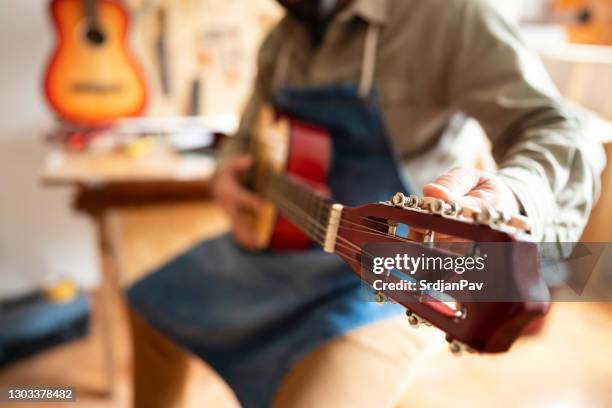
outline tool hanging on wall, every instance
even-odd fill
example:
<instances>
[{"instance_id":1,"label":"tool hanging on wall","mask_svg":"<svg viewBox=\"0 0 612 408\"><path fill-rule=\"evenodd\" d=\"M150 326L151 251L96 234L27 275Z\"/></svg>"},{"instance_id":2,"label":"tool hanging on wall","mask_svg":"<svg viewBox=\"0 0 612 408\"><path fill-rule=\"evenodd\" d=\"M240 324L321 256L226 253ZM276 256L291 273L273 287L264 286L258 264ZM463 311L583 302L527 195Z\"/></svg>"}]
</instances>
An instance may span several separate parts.
<instances>
[{"instance_id":1,"label":"tool hanging on wall","mask_svg":"<svg viewBox=\"0 0 612 408\"><path fill-rule=\"evenodd\" d=\"M156 52L158 75L159 75L160 85L162 92L165 96L169 96L172 92L168 62L168 53L167 36L168 29L167 12L164 6L159 6L157 10L157 14L158 32L155 46Z\"/></svg>"}]
</instances>

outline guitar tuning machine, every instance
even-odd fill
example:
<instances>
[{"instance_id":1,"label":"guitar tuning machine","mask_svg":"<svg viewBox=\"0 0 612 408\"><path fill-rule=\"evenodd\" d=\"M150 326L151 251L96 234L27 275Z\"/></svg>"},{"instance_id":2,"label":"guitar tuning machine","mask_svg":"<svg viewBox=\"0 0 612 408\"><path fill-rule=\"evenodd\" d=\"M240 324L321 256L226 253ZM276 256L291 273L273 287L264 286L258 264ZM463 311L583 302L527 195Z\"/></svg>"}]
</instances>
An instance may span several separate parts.
<instances>
[{"instance_id":1,"label":"guitar tuning machine","mask_svg":"<svg viewBox=\"0 0 612 408\"><path fill-rule=\"evenodd\" d=\"M430 322L415 314L411 311L410 310L406 310L406 315L409 323L413 328L417 328L422 325L428 326L429 327L433 325Z\"/></svg>"},{"instance_id":2,"label":"guitar tuning machine","mask_svg":"<svg viewBox=\"0 0 612 408\"><path fill-rule=\"evenodd\" d=\"M530 231L531 227L528 219L523 216L510 216L501 211L490 208L482 209L467 205L461 205L455 202L446 202L442 200L431 197L419 197L415 195L407 196L399 191L389 201L381 203L391 206L419 211L454 219L463 219L467 221L493 228L502 229L506 227L514 228L515 230Z\"/></svg>"},{"instance_id":3,"label":"guitar tuning machine","mask_svg":"<svg viewBox=\"0 0 612 408\"><path fill-rule=\"evenodd\" d=\"M398 192L393 196L391 200L391 204L397 207L418 209L422 206L423 200L419 197L415 195L406 196L404 193Z\"/></svg>"},{"instance_id":4,"label":"guitar tuning machine","mask_svg":"<svg viewBox=\"0 0 612 408\"><path fill-rule=\"evenodd\" d=\"M388 301L388 298L384 293L380 292L376 292L375 297L375 301L377 304L382 306L383 305Z\"/></svg>"},{"instance_id":5,"label":"guitar tuning machine","mask_svg":"<svg viewBox=\"0 0 612 408\"><path fill-rule=\"evenodd\" d=\"M392 204L397 207L403 207L406 199L406 197L403 193L399 192L398 191L391 199L391 204Z\"/></svg>"},{"instance_id":6,"label":"guitar tuning machine","mask_svg":"<svg viewBox=\"0 0 612 408\"><path fill-rule=\"evenodd\" d=\"M398 304L396 300L379 291L377 292L376 292L374 296L374 300L377 304L381 306L385 304L386 302L390 302L394 304Z\"/></svg>"},{"instance_id":7,"label":"guitar tuning machine","mask_svg":"<svg viewBox=\"0 0 612 408\"><path fill-rule=\"evenodd\" d=\"M503 212L495 210L491 208L480 209L480 208L469 206L463 206L460 214L461 216L470 220L476 224L481 225L492 227L501 225L507 222L508 218Z\"/></svg>"},{"instance_id":8,"label":"guitar tuning machine","mask_svg":"<svg viewBox=\"0 0 612 408\"><path fill-rule=\"evenodd\" d=\"M450 202L446 204L446 207L442 215L449 217L456 217L461 213L462 209L461 205L455 202Z\"/></svg>"},{"instance_id":9,"label":"guitar tuning machine","mask_svg":"<svg viewBox=\"0 0 612 408\"><path fill-rule=\"evenodd\" d=\"M465 344L458 341L454 339L450 335L446 335L446 340L449 346L449 349L453 355L458 356L460 356L465 352L472 354L474 354L475 350Z\"/></svg>"},{"instance_id":10,"label":"guitar tuning machine","mask_svg":"<svg viewBox=\"0 0 612 408\"><path fill-rule=\"evenodd\" d=\"M453 316L454 321L457 322L464 320L467 318L467 309L463 308L458 308L458 309L454 311Z\"/></svg>"}]
</instances>

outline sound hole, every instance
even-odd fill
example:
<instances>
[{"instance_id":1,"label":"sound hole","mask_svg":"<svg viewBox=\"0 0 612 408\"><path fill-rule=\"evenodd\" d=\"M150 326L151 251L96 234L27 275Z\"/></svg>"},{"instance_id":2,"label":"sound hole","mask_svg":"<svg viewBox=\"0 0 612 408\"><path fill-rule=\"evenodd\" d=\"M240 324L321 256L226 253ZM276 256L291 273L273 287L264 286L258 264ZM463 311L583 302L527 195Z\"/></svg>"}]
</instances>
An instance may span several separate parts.
<instances>
[{"instance_id":1,"label":"sound hole","mask_svg":"<svg viewBox=\"0 0 612 408\"><path fill-rule=\"evenodd\" d=\"M98 46L103 45L106 39L105 35L100 28L93 26L92 26L87 29L85 36L87 40L91 45Z\"/></svg>"},{"instance_id":2,"label":"sound hole","mask_svg":"<svg viewBox=\"0 0 612 408\"><path fill-rule=\"evenodd\" d=\"M592 13L590 9L586 8L581 10L578 14L578 22L582 24L586 24L590 22L592 18Z\"/></svg>"}]
</instances>

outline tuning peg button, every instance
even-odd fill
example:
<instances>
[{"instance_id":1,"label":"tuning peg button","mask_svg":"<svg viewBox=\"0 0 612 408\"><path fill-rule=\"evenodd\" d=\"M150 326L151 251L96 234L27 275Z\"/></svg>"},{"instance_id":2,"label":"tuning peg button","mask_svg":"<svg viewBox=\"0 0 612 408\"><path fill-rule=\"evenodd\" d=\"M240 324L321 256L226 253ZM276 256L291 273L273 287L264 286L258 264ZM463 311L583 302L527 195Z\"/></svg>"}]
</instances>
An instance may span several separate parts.
<instances>
[{"instance_id":1,"label":"tuning peg button","mask_svg":"<svg viewBox=\"0 0 612 408\"><path fill-rule=\"evenodd\" d=\"M375 297L375 302L380 305L382 305L388 301L388 297L383 293L381 292L376 292Z\"/></svg>"},{"instance_id":2,"label":"tuning peg button","mask_svg":"<svg viewBox=\"0 0 612 408\"><path fill-rule=\"evenodd\" d=\"M451 335L447 334L445 338L449 345L449 349L453 355L457 356L461 355L463 350L467 350L467 348L460 342L454 339Z\"/></svg>"},{"instance_id":3,"label":"tuning peg button","mask_svg":"<svg viewBox=\"0 0 612 408\"><path fill-rule=\"evenodd\" d=\"M403 207L407 198L406 197L403 193L399 192L392 197L391 202L394 206L399 207Z\"/></svg>"},{"instance_id":4,"label":"tuning peg button","mask_svg":"<svg viewBox=\"0 0 612 408\"><path fill-rule=\"evenodd\" d=\"M413 313L412 311L408 310L407 309L405 314L406 314L408 321L411 326L415 328L419 327L419 326L421 322L418 316Z\"/></svg>"},{"instance_id":5,"label":"tuning peg button","mask_svg":"<svg viewBox=\"0 0 612 408\"><path fill-rule=\"evenodd\" d=\"M449 349L453 355L458 356L460 356L462 353L463 349L460 343L454 341L450 343L449 344Z\"/></svg>"},{"instance_id":6,"label":"tuning peg button","mask_svg":"<svg viewBox=\"0 0 612 408\"><path fill-rule=\"evenodd\" d=\"M448 204L447 202L443 215L447 216L454 217L460 214L462 210L462 209L461 205L455 202L449 202Z\"/></svg>"}]
</instances>

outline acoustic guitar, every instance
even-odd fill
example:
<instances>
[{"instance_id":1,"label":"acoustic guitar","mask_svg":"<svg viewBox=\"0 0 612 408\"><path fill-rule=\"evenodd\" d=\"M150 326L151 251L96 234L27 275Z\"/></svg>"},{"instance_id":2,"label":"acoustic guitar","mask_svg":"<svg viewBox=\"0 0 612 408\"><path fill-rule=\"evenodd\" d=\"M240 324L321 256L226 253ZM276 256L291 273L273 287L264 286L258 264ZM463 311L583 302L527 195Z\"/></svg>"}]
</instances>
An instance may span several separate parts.
<instances>
[{"instance_id":1,"label":"acoustic guitar","mask_svg":"<svg viewBox=\"0 0 612 408\"><path fill-rule=\"evenodd\" d=\"M376 278L371 269L372 254L365 248L372 244L390 244L412 254L448 255L448 249L437 246L433 241L434 233L445 234L475 243L504 243L509 245L489 261L489 269L518 295L511 301L466 301L462 299L438 299L429 292L378 291L376 298L380 301L391 301L399 303L406 308L409 322L416 326L422 323L435 326L445 332L452 352L469 351L492 353L507 351L529 323L545 314L548 308L548 301L536 301L529 295L541 287L537 246L524 230L528 225L523 217L507 217L494 211L482 211L430 198L408 197L399 192L387 202L370 204L353 208L333 201L325 184L331 161L331 142L325 131L304 123L287 119L277 112L268 109L263 111L251 141L251 150L256 160L247 184L267 202L265 209L248 220L257 232L258 247L279 250L306 248L314 241L327 252L339 255L366 285L371 286ZM402 224L428 232L424 242L412 241L397 227ZM399 283L402 278L389 274L386 281Z\"/></svg>"},{"instance_id":2,"label":"acoustic guitar","mask_svg":"<svg viewBox=\"0 0 612 408\"><path fill-rule=\"evenodd\" d=\"M44 81L44 89L47 100L60 118L75 123L85 125L99 125L121 117L139 116L144 110L147 102L147 91L142 70L129 50L126 43L129 19L127 12L120 4L112 0L51 0L50 10L58 41L50 58Z\"/></svg>"},{"instance_id":3,"label":"acoustic guitar","mask_svg":"<svg viewBox=\"0 0 612 408\"><path fill-rule=\"evenodd\" d=\"M557 18L561 18L566 21L561 21L567 26L569 38L571 42L599 45L612 45L612 2L609 0L554 0L553 5L553 13Z\"/></svg>"}]
</instances>

